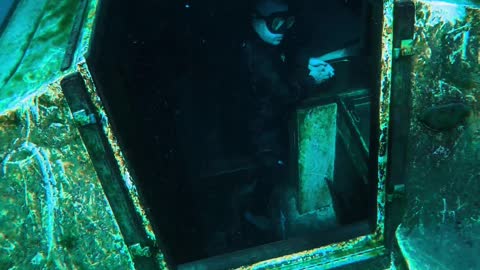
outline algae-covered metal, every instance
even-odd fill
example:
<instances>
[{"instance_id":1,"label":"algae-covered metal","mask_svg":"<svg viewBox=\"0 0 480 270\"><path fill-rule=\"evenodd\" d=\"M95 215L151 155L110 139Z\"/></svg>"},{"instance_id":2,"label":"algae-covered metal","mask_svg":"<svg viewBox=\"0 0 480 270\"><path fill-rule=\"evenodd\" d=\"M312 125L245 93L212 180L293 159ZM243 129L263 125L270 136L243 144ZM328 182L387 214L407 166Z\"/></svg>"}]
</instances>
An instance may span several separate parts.
<instances>
[{"instance_id":1,"label":"algae-covered metal","mask_svg":"<svg viewBox=\"0 0 480 270\"><path fill-rule=\"evenodd\" d=\"M140 234L125 233L123 221L118 221L117 206L107 199L96 165L92 163L91 149L86 148L84 138L77 127L97 124L99 112L88 115L89 120L80 125L75 121L74 114L64 95L63 79L77 72L77 63L81 63L91 47L93 28L99 6L96 0L38 1L23 0L19 2L0 38L0 57L2 64L0 75L0 130L1 190L0 203L1 207L0 224L0 269L132 269L150 264L138 257L151 257L157 264L152 268L167 268L163 255L156 247L156 239L149 227L149 222L143 217L144 234L149 236L151 242L139 249L135 248L146 243ZM144 212L142 207L132 194L137 212ZM61 66L66 63L65 59L75 64L62 71ZM131 190L136 190L132 181L124 184ZM109 126L108 117L102 119L102 126ZM120 211L128 212L129 206ZM123 169L124 176L129 174Z\"/></svg>"},{"instance_id":2,"label":"algae-covered metal","mask_svg":"<svg viewBox=\"0 0 480 270\"><path fill-rule=\"evenodd\" d=\"M162 269L168 269L164 254L162 250L158 249L158 240L151 223L142 204L140 196L136 187L135 181L131 175L128 167L128 163L124 156L112 129L111 125L98 93L86 62L84 61L78 63L78 69L85 83L86 90L100 120L100 125L101 129L105 135L108 145L111 150L116 164L117 164L122 181L122 183L127 190L128 194L138 218L141 222L141 226L146 236L152 242L148 243L157 249L155 253L151 255L157 262L158 266ZM120 211L125 211L128 209L120 209Z\"/></svg>"},{"instance_id":3,"label":"algae-covered metal","mask_svg":"<svg viewBox=\"0 0 480 270\"><path fill-rule=\"evenodd\" d=\"M60 68L70 36L70 30L74 22L74 17L81 0L68 0L59 2L51 0L25 0L19 2L0 38L0 58L2 64L0 68L0 113L22 102L25 98L38 92L45 83L52 82L62 74Z\"/></svg>"},{"instance_id":4,"label":"algae-covered metal","mask_svg":"<svg viewBox=\"0 0 480 270\"><path fill-rule=\"evenodd\" d=\"M156 259L154 268L167 269L164 252L160 248L159 237L153 229L125 157L119 144L85 58L90 53L95 24L100 6L99 1L66 0L61 2L50 0L22 0L18 5L0 39L0 161L0 269L69 268L102 269L142 269L142 258ZM480 128L478 104L480 89L480 10L478 1L414 1L416 22L413 39L404 39L399 51L393 48L394 4L402 1L384 0L382 4L381 53L377 62L380 66L377 115L379 123L377 132L378 152L374 153L378 166L375 228L372 234L244 266L239 269L325 269L350 264L385 254L385 216L387 181L389 157L390 113L392 78L392 62L398 57L410 57L412 62L412 103L406 166L406 190L409 206L403 223L397 233L398 251L391 256L397 260L403 252L406 265L414 269L426 264L438 269L477 269L479 263L474 260L480 229L479 194ZM92 162L94 155L82 126L95 126L105 142L105 153L111 153L112 168L107 174ZM65 83L72 75L80 79L87 93L85 114L80 110L72 110L71 100L67 100ZM110 200L104 179L110 172L118 175L118 185L126 190L126 202L132 209L117 209L116 198ZM74 64L62 72L61 67L70 44L76 44L74 52L69 52ZM131 224L125 221L122 210L139 222L136 233L127 231ZM75 24L82 5L85 9L78 35L70 33ZM434 258L427 255L435 249L447 251ZM79 125L75 122L74 115L85 116Z\"/></svg>"},{"instance_id":5,"label":"algae-covered metal","mask_svg":"<svg viewBox=\"0 0 480 270\"><path fill-rule=\"evenodd\" d=\"M480 265L478 261L478 234L480 230L479 190L480 138L480 116L478 108L480 93L480 3L476 1L415 1L415 16L414 54L412 58L411 121L407 148L406 189L408 205L403 223L397 233L400 248L410 269L419 269L427 267L433 269L478 269Z\"/></svg>"},{"instance_id":6,"label":"algae-covered metal","mask_svg":"<svg viewBox=\"0 0 480 270\"><path fill-rule=\"evenodd\" d=\"M109 204L104 194L88 154L77 130L70 110L64 98L59 83L52 83L40 94L23 103L20 107L9 111L0 116L0 126L3 132L0 137L1 173L0 188L2 192L0 199L1 209L0 222L1 226L0 241L0 269L33 269L45 267L49 269L69 267L115 269L113 268L133 269L132 261Z\"/></svg>"}]
</instances>

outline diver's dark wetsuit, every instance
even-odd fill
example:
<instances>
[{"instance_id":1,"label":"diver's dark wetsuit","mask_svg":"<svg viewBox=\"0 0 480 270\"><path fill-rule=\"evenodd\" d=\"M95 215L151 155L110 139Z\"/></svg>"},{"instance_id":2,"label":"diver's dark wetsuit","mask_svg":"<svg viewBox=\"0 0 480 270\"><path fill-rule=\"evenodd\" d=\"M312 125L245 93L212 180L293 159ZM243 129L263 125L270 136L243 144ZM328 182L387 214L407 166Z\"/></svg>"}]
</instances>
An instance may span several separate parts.
<instances>
[{"instance_id":1,"label":"diver's dark wetsuit","mask_svg":"<svg viewBox=\"0 0 480 270\"><path fill-rule=\"evenodd\" d=\"M255 37L245 42L243 59L248 69L250 86L247 95L247 119L252 153L254 154L256 161L264 167L270 167L287 161L287 151L288 147L287 134L287 114L292 110L293 106L301 97L299 87L294 87L289 78L289 71L286 61L282 60L282 52L280 47L270 45Z\"/></svg>"},{"instance_id":2,"label":"diver's dark wetsuit","mask_svg":"<svg viewBox=\"0 0 480 270\"><path fill-rule=\"evenodd\" d=\"M258 215L268 215L268 205L271 193L276 186L280 185L286 181L289 143L288 142L288 114L292 112L296 102L303 97L301 89L292 82L287 62L283 59L281 47L267 44L255 35L244 43L243 52L243 60L248 72L248 88L246 92L246 108L248 132L251 153L259 167L255 173L256 185L252 200L248 204L248 211Z\"/></svg>"}]
</instances>

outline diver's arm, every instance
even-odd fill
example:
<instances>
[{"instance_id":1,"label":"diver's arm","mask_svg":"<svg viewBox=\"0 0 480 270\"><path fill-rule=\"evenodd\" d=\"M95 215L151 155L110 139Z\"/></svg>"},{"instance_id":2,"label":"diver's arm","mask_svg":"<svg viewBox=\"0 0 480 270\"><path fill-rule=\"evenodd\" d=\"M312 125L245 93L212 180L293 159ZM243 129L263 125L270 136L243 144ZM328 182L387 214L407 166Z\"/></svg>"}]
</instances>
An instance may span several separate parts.
<instances>
[{"instance_id":1,"label":"diver's arm","mask_svg":"<svg viewBox=\"0 0 480 270\"><path fill-rule=\"evenodd\" d=\"M348 57L354 56L359 54L360 48L359 44L353 44L353 45L343 48L328 52L318 56L311 56L310 59L320 60L329 63L335 62L340 60L341 59Z\"/></svg>"}]
</instances>

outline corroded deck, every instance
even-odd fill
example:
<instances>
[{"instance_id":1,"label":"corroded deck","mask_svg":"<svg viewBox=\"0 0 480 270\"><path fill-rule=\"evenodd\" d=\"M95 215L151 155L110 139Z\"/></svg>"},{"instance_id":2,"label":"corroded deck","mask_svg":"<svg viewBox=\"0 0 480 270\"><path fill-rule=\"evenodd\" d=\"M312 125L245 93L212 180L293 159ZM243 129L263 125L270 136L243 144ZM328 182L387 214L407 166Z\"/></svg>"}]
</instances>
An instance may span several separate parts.
<instances>
[{"instance_id":1,"label":"corroded deck","mask_svg":"<svg viewBox=\"0 0 480 270\"><path fill-rule=\"evenodd\" d=\"M480 230L479 186L480 176L478 168L480 160L480 112L478 106L480 95L480 8L471 1L457 2L423 1L416 1L416 17L412 80L412 119L408 144L407 189L408 206L404 222L397 233L401 248L411 269L422 269L427 264L433 269L479 269L477 256L480 241L478 234ZM472 110L464 122L458 123L454 121L463 112L453 109L444 117L441 108L447 104L464 104ZM437 110L437 115L431 119L435 125L448 127L454 125L449 130L435 131L421 123L420 119L426 110Z\"/></svg>"}]
</instances>

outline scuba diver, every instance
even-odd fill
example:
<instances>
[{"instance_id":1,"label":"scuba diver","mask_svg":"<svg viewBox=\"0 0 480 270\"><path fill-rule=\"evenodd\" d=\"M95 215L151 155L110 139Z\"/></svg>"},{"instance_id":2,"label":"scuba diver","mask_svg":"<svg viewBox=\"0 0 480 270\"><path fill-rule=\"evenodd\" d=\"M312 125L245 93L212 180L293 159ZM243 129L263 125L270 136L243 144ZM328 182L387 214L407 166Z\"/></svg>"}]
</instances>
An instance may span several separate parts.
<instances>
[{"instance_id":1,"label":"scuba diver","mask_svg":"<svg viewBox=\"0 0 480 270\"><path fill-rule=\"evenodd\" d=\"M308 65L309 75L302 78L293 78L290 62L283 51L282 42L295 23L295 18L291 13L286 2L282 0L257 0L251 20L251 25L254 32L252 37L245 42L244 51L244 59L248 68L250 84L249 103L251 107L249 111L249 128L255 153L262 165L270 166L276 163L285 163L285 144L281 138L282 123L279 122L291 106L306 96L307 85L320 84L332 77L334 73L333 68L326 62L312 58Z\"/></svg>"},{"instance_id":2,"label":"scuba diver","mask_svg":"<svg viewBox=\"0 0 480 270\"><path fill-rule=\"evenodd\" d=\"M254 158L257 168L250 182L251 198L246 204L242 214L244 220L262 232L270 240L278 237L278 233L274 233L272 229L274 220L271 216L271 197L274 188L286 184L287 180L288 151L289 147L288 137L287 116L294 108L296 104L307 96L311 86L322 84L334 76L334 70L329 64L319 58L311 58L303 65L302 74L295 76L297 72L293 72L292 61L286 57L284 43L295 24L295 17L291 12L286 1L280 0L256 0L251 16L251 35L243 44L243 60L246 67L249 86L247 92L246 104L248 135L250 150Z\"/></svg>"}]
</instances>

